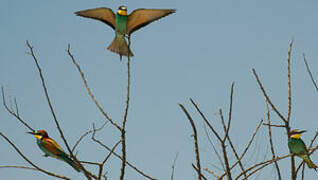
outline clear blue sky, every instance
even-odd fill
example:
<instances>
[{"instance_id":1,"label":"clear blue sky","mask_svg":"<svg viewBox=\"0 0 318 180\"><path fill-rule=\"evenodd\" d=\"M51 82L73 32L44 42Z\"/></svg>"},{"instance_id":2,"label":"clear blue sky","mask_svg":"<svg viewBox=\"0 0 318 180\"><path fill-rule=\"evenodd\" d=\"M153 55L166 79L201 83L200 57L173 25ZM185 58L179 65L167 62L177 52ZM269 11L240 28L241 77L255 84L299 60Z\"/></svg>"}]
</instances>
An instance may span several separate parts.
<instances>
[{"instance_id":1,"label":"clear blue sky","mask_svg":"<svg viewBox=\"0 0 318 180\"><path fill-rule=\"evenodd\" d=\"M195 162L193 150L192 130L188 121L177 104L182 102L194 116L199 132L202 166L220 173L214 165L220 167L203 130L203 123L188 101L189 97L193 97L214 124L219 124L219 119L216 113L220 107L226 113L228 106L231 81L235 81L235 86L232 128L230 134L240 153L260 119L264 118L265 106L264 99L252 74L251 68L255 67L273 100L284 114L287 109L287 86L286 63L288 43L291 38L295 39L292 54L292 93L293 103L291 126L309 130L303 137L307 145L317 129L317 94L310 81L302 61L302 52L306 54L313 71L314 76L318 78L317 26L318 10L318 2L313 0L266 1L236 0L212 1L208 0L196 1L167 0L117 1L60 0L52 1L28 0L30 1L5 0L0 2L0 83L18 100L21 116L36 129L46 129L51 137L65 147L60 138L47 105L36 68L30 56L26 54L28 50L24 42L28 39L34 47L44 74L58 119L70 144L73 145L80 135L92 127L92 122L100 126L105 120L88 96L78 72L70 61L65 50L70 42L72 51L85 73L90 86L105 110L119 123L122 119L124 105L126 62L119 62L119 56L105 49L114 38L113 30L101 22L77 17L72 12L89 8L106 7L117 9L119 5L126 4L129 11L138 8L177 8L177 13L155 22L133 34L131 48L135 55L132 61L132 72L131 105L127 126L127 139L128 161L152 176L161 179L170 179L171 167L175 154L179 153L175 173L175 179L195 179L195 173L190 164ZM1 107L0 112L1 125L0 130L14 141L33 162L46 169L81 180L84 176L76 172L62 162L49 158L44 158L33 137L25 134L27 129ZM270 154L266 128L262 127L256 143L244 162L249 164L270 158ZM101 159L107 153L88 138L81 144L78 154L79 159L92 161ZM0 139L0 165L28 165L8 144ZM0 169L1 179L54 179L41 173L12 169ZM273 132L277 155L285 155L288 151L285 131L275 128ZM97 135L105 144L112 146L121 135L109 125ZM120 171L120 161L114 157L108 163L108 179L118 179ZM260 174L259 179L274 179L275 172L271 166ZM280 161L284 180L289 178L289 160ZM139 174L127 167L127 179L143 179ZM314 171L308 170L305 179L314 179L318 176ZM272 120L277 123L281 123L279 118L272 113ZM316 152L311 158L318 164L318 156ZM234 162L235 158L231 156L229 161Z\"/></svg>"}]
</instances>

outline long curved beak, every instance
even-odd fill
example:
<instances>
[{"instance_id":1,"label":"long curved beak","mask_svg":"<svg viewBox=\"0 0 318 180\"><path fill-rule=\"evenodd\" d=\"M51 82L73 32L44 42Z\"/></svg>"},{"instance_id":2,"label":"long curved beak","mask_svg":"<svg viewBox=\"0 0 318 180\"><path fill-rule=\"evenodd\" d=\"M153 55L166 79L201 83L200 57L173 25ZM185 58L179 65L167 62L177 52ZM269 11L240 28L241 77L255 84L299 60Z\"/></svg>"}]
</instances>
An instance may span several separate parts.
<instances>
[{"instance_id":1,"label":"long curved beak","mask_svg":"<svg viewBox=\"0 0 318 180\"><path fill-rule=\"evenodd\" d=\"M301 134L308 131L305 130L303 130L299 132Z\"/></svg>"}]
</instances>

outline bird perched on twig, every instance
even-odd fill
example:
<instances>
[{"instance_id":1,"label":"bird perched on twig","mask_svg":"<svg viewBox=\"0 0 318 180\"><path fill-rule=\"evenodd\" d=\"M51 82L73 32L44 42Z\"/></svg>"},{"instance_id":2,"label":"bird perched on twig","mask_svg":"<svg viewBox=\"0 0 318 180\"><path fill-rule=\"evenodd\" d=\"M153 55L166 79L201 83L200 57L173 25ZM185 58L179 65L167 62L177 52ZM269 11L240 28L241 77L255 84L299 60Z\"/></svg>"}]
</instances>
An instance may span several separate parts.
<instances>
[{"instance_id":1,"label":"bird perched on twig","mask_svg":"<svg viewBox=\"0 0 318 180\"><path fill-rule=\"evenodd\" d=\"M37 141L37 143L40 149L45 153L44 156L46 157L50 156L63 161L67 163L73 167L76 171L80 172L80 168L78 164L69 157L57 143L57 142L50 138L45 130L37 130L39 131L31 132L27 132L30 134L34 135Z\"/></svg>"},{"instance_id":2,"label":"bird perched on twig","mask_svg":"<svg viewBox=\"0 0 318 180\"><path fill-rule=\"evenodd\" d=\"M152 22L175 12L175 9L138 9L134 10L131 14L127 14L127 6L120 6L118 9L116 14L109 8L104 7L86 10L75 12L76 15L101 21L105 23L115 30L115 37L111 44L108 47L109 50L120 55L120 60L124 56L133 56L133 54L129 47L130 43L130 35L137 30L147 25ZM127 44L125 37L127 35L129 43Z\"/></svg>"},{"instance_id":3,"label":"bird perched on twig","mask_svg":"<svg viewBox=\"0 0 318 180\"><path fill-rule=\"evenodd\" d=\"M295 130L291 130L288 134L289 138L288 139L288 146L291 152L295 154L297 156L303 159L307 164L309 168L312 168L316 170L317 166L312 162L309 156L309 154L305 144L301 138L300 138L302 133L306 132L306 130L302 130L294 129Z\"/></svg>"}]
</instances>

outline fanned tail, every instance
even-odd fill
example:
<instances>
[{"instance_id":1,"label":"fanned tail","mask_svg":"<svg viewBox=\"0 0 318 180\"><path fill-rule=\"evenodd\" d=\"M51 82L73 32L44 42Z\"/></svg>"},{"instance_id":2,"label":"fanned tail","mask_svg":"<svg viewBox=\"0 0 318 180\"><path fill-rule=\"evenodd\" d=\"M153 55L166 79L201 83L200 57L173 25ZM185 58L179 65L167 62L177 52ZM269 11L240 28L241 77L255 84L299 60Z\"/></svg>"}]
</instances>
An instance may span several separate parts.
<instances>
[{"instance_id":1,"label":"fanned tail","mask_svg":"<svg viewBox=\"0 0 318 180\"><path fill-rule=\"evenodd\" d=\"M129 47L125 39L124 35L120 34L116 34L115 38L114 39L110 45L109 45L107 49L111 51L120 55L120 57L124 56L128 56L129 55L130 57L134 56Z\"/></svg>"}]
</instances>

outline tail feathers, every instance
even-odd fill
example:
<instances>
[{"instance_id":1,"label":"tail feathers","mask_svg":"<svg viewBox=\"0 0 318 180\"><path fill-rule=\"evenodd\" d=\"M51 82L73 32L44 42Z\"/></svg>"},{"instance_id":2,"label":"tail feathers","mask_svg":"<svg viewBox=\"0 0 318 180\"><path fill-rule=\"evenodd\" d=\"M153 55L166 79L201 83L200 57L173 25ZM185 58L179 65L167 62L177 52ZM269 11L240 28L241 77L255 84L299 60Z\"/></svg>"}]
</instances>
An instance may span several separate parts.
<instances>
[{"instance_id":1,"label":"tail feathers","mask_svg":"<svg viewBox=\"0 0 318 180\"><path fill-rule=\"evenodd\" d=\"M130 57L134 56L126 42L124 35L118 34L117 34L112 42L108 47L107 49L111 51L120 55L120 57L125 56L130 56Z\"/></svg>"},{"instance_id":2,"label":"tail feathers","mask_svg":"<svg viewBox=\"0 0 318 180\"><path fill-rule=\"evenodd\" d=\"M317 167L318 169L318 166L313 163L310 159L309 156L307 156L303 158L304 160L307 164L309 168L314 168L316 170Z\"/></svg>"},{"instance_id":3,"label":"tail feathers","mask_svg":"<svg viewBox=\"0 0 318 180\"><path fill-rule=\"evenodd\" d=\"M64 154L60 156L60 159L67 163L71 166L78 172L82 171L81 170L79 165L74 161L66 154Z\"/></svg>"}]
</instances>

